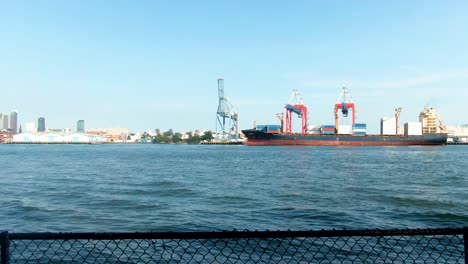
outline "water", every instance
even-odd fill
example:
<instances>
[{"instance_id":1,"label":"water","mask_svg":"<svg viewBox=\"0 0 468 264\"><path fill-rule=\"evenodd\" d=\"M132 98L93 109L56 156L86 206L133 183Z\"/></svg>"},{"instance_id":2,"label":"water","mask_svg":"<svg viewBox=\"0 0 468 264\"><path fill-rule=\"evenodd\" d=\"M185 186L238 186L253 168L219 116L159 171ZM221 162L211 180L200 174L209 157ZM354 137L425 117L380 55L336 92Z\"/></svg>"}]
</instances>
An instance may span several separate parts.
<instances>
[{"instance_id":1,"label":"water","mask_svg":"<svg viewBox=\"0 0 468 264\"><path fill-rule=\"evenodd\" d=\"M261 230L351 229L372 228L392 229L397 228L468 227L468 177L466 172L468 148L464 146L418 147L279 147L222 146L208 145L149 145L0 145L0 229L16 232L107 232L174 231Z\"/></svg>"}]
</instances>

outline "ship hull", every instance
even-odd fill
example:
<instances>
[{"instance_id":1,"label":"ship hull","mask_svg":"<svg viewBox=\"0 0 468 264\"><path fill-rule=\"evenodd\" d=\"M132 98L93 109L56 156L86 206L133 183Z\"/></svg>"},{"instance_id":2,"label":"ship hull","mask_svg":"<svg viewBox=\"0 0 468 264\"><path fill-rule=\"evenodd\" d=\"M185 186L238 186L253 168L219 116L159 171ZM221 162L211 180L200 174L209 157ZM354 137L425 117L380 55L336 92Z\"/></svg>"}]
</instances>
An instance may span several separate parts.
<instances>
[{"instance_id":1,"label":"ship hull","mask_svg":"<svg viewBox=\"0 0 468 264\"><path fill-rule=\"evenodd\" d=\"M371 135L336 135L314 134L309 134L305 135L301 134L276 134L268 133L258 130L251 129L242 131L248 140L243 143L246 145L260 146L265 145L290 145L313 146L399 146L422 145L446 145L447 141L447 134L442 133L434 134L425 134L418 136L393 136Z\"/></svg>"}]
</instances>

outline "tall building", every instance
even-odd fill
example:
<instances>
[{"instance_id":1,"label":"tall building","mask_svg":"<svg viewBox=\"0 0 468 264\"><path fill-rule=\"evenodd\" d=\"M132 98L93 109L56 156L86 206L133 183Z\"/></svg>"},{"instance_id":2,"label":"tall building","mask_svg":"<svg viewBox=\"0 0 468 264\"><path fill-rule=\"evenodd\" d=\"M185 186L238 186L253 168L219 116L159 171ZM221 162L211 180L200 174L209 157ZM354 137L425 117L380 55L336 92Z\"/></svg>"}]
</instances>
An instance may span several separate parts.
<instances>
[{"instance_id":1,"label":"tall building","mask_svg":"<svg viewBox=\"0 0 468 264\"><path fill-rule=\"evenodd\" d=\"M8 114L4 113L2 114L1 115L1 129L3 130L7 130L9 129Z\"/></svg>"},{"instance_id":2,"label":"tall building","mask_svg":"<svg viewBox=\"0 0 468 264\"><path fill-rule=\"evenodd\" d=\"M84 134L85 130L84 125L84 120L78 120L77 123L77 132L83 132Z\"/></svg>"},{"instance_id":3,"label":"tall building","mask_svg":"<svg viewBox=\"0 0 468 264\"><path fill-rule=\"evenodd\" d=\"M39 117L38 120L38 132L45 132L46 128L45 130L45 118L43 117Z\"/></svg>"},{"instance_id":4,"label":"tall building","mask_svg":"<svg viewBox=\"0 0 468 264\"><path fill-rule=\"evenodd\" d=\"M12 132L16 134L18 131L18 115L17 111L12 111L10 114L10 128Z\"/></svg>"}]
</instances>

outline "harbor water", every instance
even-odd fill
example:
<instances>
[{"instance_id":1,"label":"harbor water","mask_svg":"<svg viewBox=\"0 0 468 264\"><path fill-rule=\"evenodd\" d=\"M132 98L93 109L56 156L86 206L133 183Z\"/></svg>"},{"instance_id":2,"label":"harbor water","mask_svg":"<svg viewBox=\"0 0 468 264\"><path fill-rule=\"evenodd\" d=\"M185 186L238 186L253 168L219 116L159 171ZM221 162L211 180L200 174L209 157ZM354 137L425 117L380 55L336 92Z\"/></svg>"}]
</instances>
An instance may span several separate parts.
<instances>
[{"instance_id":1,"label":"harbor water","mask_svg":"<svg viewBox=\"0 0 468 264\"><path fill-rule=\"evenodd\" d=\"M403 147L253 147L238 145L155 145L151 144L105 145L0 145L0 229L12 232L107 232L174 231L263 230L285 230L431 228L468 226L468 148L464 146Z\"/></svg>"}]
</instances>

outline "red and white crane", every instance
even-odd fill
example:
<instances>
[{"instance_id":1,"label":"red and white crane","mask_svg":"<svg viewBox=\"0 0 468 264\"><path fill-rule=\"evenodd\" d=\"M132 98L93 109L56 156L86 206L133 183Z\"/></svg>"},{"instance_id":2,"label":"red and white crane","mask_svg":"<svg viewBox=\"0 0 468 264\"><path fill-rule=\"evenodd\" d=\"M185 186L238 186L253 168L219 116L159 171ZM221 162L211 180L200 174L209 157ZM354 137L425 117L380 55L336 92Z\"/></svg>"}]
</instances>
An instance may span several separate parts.
<instances>
[{"instance_id":1,"label":"red and white crane","mask_svg":"<svg viewBox=\"0 0 468 264\"><path fill-rule=\"evenodd\" d=\"M336 131L338 131L339 125L339 116L338 111L341 110L343 117L347 117L348 115L349 109L352 109L352 127L354 127L356 119L356 110L354 102L352 100L348 90L345 86L341 92L334 107L335 121L335 125Z\"/></svg>"},{"instance_id":2,"label":"red and white crane","mask_svg":"<svg viewBox=\"0 0 468 264\"><path fill-rule=\"evenodd\" d=\"M292 114L295 113L297 114L299 118L302 118L301 129L301 133L306 135L307 131L307 124L308 116L307 107L303 104L302 99L297 89L294 89L288 103L285 107L286 109L286 133L292 133Z\"/></svg>"}]
</instances>

